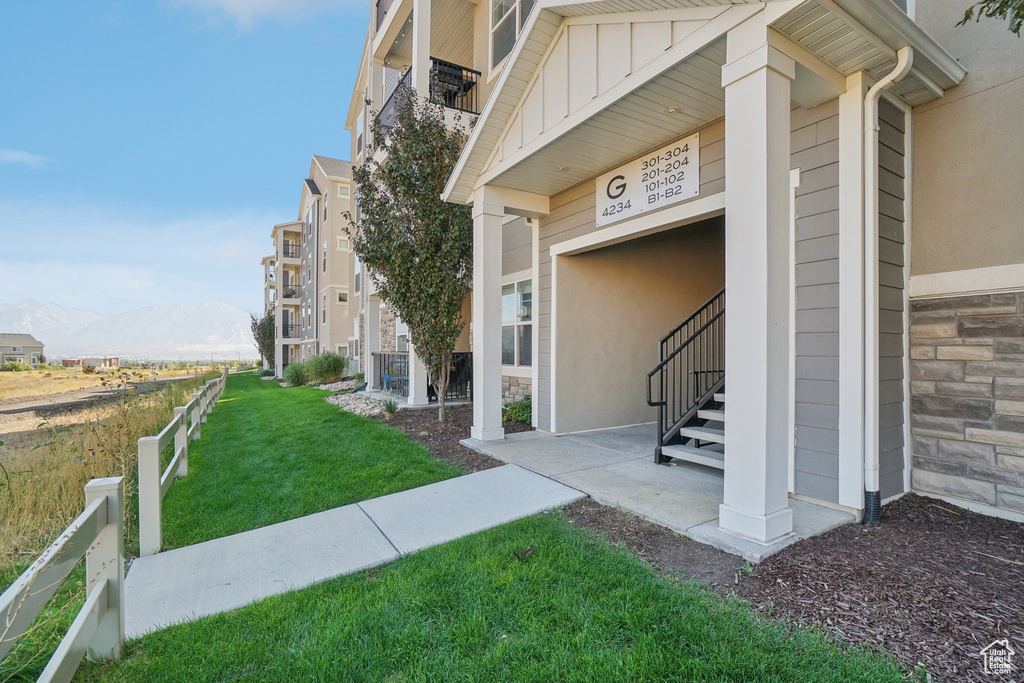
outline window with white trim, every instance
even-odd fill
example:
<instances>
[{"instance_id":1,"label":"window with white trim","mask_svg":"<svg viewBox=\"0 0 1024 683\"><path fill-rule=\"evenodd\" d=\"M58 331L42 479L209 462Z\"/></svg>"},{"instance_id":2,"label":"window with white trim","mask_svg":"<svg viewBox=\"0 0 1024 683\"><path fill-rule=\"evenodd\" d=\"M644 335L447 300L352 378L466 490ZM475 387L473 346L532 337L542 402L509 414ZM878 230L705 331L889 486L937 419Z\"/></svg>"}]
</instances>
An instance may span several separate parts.
<instances>
[{"instance_id":1,"label":"window with white trim","mask_svg":"<svg viewBox=\"0 0 1024 683\"><path fill-rule=\"evenodd\" d=\"M339 344L336 347L336 354L342 357L347 357L348 353L348 349L347 345Z\"/></svg>"},{"instance_id":2,"label":"window with white trim","mask_svg":"<svg viewBox=\"0 0 1024 683\"><path fill-rule=\"evenodd\" d=\"M396 352L408 352L409 344L408 325L396 317Z\"/></svg>"},{"instance_id":3,"label":"window with white trim","mask_svg":"<svg viewBox=\"0 0 1024 683\"><path fill-rule=\"evenodd\" d=\"M349 248L349 242L348 238L339 236L337 239L337 250L342 251L347 251Z\"/></svg>"},{"instance_id":4,"label":"window with white trim","mask_svg":"<svg viewBox=\"0 0 1024 683\"><path fill-rule=\"evenodd\" d=\"M491 27L490 31L491 69L496 68L511 52L536 0L491 0Z\"/></svg>"},{"instance_id":5,"label":"window with white trim","mask_svg":"<svg viewBox=\"0 0 1024 683\"><path fill-rule=\"evenodd\" d=\"M511 366L528 367L532 366L532 280L528 279L502 285L502 304L501 308L502 318L501 343L502 365Z\"/></svg>"},{"instance_id":6,"label":"window with white trim","mask_svg":"<svg viewBox=\"0 0 1024 683\"><path fill-rule=\"evenodd\" d=\"M326 294L322 294L322 323L326 325L326 314L327 310L326 303Z\"/></svg>"},{"instance_id":7,"label":"window with white trim","mask_svg":"<svg viewBox=\"0 0 1024 683\"><path fill-rule=\"evenodd\" d=\"M338 185L337 194L338 198L350 198L350 186L346 183L339 183Z\"/></svg>"},{"instance_id":8,"label":"window with white trim","mask_svg":"<svg viewBox=\"0 0 1024 683\"><path fill-rule=\"evenodd\" d=\"M322 267L322 271L326 273L327 267L327 253L328 245L327 241L324 241L322 247L322 259L323 263Z\"/></svg>"},{"instance_id":9,"label":"window with white trim","mask_svg":"<svg viewBox=\"0 0 1024 683\"><path fill-rule=\"evenodd\" d=\"M337 294L337 303L341 304L348 303L348 293L339 291Z\"/></svg>"}]
</instances>

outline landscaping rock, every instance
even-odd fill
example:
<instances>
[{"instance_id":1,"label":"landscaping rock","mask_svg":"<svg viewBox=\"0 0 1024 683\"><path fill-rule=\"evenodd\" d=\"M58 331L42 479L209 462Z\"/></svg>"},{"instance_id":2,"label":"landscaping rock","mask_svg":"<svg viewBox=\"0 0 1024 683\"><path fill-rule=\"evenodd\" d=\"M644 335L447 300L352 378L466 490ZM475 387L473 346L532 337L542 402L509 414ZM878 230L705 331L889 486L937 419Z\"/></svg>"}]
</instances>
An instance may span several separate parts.
<instances>
[{"instance_id":1,"label":"landscaping rock","mask_svg":"<svg viewBox=\"0 0 1024 683\"><path fill-rule=\"evenodd\" d=\"M384 411L382 401L365 394L357 393L358 394L351 393L347 394L337 394L328 396L326 400L330 403L337 405L344 410L355 414L369 417L383 415Z\"/></svg>"},{"instance_id":2,"label":"landscaping rock","mask_svg":"<svg viewBox=\"0 0 1024 683\"><path fill-rule=\"evenodd\" d=\"M326 384L322 384L316 387L317 389L336 392L345 391L352 391L357 386L357 382L354 380L344 380L342 381Z\"/></svg>"}]
</instances>

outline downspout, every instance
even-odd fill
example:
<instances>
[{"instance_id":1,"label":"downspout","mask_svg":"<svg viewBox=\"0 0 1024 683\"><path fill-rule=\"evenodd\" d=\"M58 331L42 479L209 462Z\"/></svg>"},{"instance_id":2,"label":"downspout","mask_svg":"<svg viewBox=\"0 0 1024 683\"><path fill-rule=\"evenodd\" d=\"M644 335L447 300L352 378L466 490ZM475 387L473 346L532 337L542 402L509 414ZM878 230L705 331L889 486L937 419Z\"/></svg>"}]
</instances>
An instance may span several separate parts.
<instances>
[{"instance_id":1,"label":"downspout","mask_svg":"<svg viewBox=\"0 0 1024 683\"><path fill-rule=\"evenodd\" d=\"M878 333L879 328L878 291L878 250L879 228L878 205L878 109L882 93L909 73L913 62L913 47L905 46L898 51L896 65L892 71L873 85L868 91L864 104L864 158L865 282L865 336L866 340L865 369L865 507L863 523L877 525L880 521L880 465L878 420L879 388Z\"/></svg>"}]
</instances>

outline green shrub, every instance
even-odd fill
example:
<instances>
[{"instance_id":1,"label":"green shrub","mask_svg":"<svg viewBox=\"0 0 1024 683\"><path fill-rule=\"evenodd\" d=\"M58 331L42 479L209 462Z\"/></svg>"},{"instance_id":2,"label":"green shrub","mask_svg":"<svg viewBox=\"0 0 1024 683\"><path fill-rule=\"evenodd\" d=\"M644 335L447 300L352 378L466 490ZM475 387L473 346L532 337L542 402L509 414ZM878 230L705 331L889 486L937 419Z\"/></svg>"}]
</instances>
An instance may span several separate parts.
<instances>
[{"instance_id":1,"label":"green shrub","mask_svg":"<svg viewBox=\"0 0 1024 683\"><path fill-rule=\"evenodd\" d=\"M509 422L518 422L528 424L532 424L532 400L530 395L526 395L521 400L507 404L504 411L504 421Z\"/></svg>"},{"instance_id":2,"label":"green shrub","mask_svg":"<svg viewBox=\"0 0 1024 683\"><path fill-rule=\"evenodd\" d=\"M31 366L17 361L10 361L0 366L0 371L16 372L29 371L33 370Z\"/></svg>"},{"instance_id":3,"label":"green shrub","mask_svg":"<svg viewBox=\"0 0 1024 683\"><path fill-rule=\"evenodd\" d=\"M271 377L275 374L274 370L268 369L261 369L258 374L259 377Z\"/></svg>"},{"instance_id":4,"label":"green shrub","mask_svg":"<svg viewBox=\"0 0 1024 683\"><path fill-rule=\"evenodd\" d=\"M363 384L365 380L364 374L360 372L355 374L353 378L357 385Z\"/></svg>"},{"instance_id":5,"label":"green shrub","mask_svg":"<svg viewBox=\"0 0 1024 683\"><path fill-rule=\"evenodd\" d=\"M391 397L387 397L382 402L382 406L385 413L386 417L390 417L396 414L398 410L398 403L396 399Z\"/></svg>"},{"instance_id":6,"label":"green shrub","mask_svg":"<svg viewBox=\"0 0 1024 683\"><path fill-rule=\"evenodd\" d=\"M311 357L305 362L308 369L310 381L320 384L339 382L344 375L348 367L348 358L329 351Z\"/></svg>"},{"instance_id":7,"label":"green shrub","mask_svg":"<svg viewBox=\"0 0 1024 683\"><path fill-rule=\"evenodd\" d=\"M291 386L301 386L307 384L310 378L309 369L305 363L290 363L284 370L284 378Z\"/></svg>"}]
</instances>

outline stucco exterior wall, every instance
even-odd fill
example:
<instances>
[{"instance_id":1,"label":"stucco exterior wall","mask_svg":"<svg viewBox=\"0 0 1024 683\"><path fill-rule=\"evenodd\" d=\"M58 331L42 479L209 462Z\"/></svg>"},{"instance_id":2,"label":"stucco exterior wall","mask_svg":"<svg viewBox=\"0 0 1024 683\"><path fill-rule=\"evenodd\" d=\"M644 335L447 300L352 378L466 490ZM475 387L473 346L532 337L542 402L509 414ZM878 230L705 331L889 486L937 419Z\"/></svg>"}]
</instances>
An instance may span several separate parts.
<instances>
[{"instance_id":1,"label":"stucco exterior wall","mask_svg":"<svg viewBox=\"0 0 1024 683\"><path fill-rule=\"evenodd\" d=\"M913 231L911 272L915 275L1024 263L1024 241L1021 237L1021 218L1024 214L1024 194L1021 190L1020 165L1024 149L1021 121L1024 110L1024 41L1009 32L1004 21L989 19L956 28L966 6L949 2L918 2L915 20L969 70L962 84L947 91L942 99L917 107L913 113Z\"/></svg>"},{"instance_id":2,"label":"stucco exterior wall","mask_svg":"<svg viewBox=\"0 0 1024 683\"><path fill-rule=\"evenodd\" d=\"M646 374L657 362L657 340L724 286L724 220L719 218L573 256L558 256L556 341L560 350L556 365L556 428L559 433L648 422L656 420L657 410L646 405Z\"/></svg>"}]
</instances>

